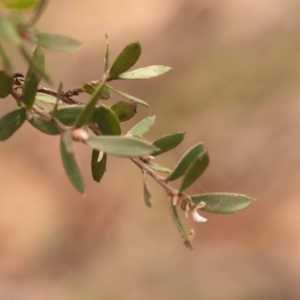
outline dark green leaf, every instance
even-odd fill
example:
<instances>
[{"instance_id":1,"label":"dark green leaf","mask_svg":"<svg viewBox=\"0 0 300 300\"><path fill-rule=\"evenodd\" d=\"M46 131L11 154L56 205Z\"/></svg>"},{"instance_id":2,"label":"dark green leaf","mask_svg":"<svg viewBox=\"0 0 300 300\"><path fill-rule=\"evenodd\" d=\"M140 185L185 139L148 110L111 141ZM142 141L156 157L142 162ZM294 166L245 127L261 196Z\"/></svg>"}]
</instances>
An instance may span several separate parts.
<instances>
[{"instance_id":1,"label":"dark green leaf","mask_svg":"<svg viewBox=\"0 0 300 300\"><path fill-rule=\"evenodd\" d=\"M154 65L156 66L151 66L134 70L129 72L125 72L125 73L119 75L118 78L119 79L133 80L148 79L160 76L166 73L171 70L173 69L170 67L159 65Z\"/></svg>"},{"instance_id":2,"label":"dark green leaf","mask_svg":"<svg viewBox=\"0 0 300 300\"><path fill-rule=\"evenodd\" d=\"M108 36L109 35L105 34L105 49L104 64L104 73L106 73L109 69L109 47Z\"/></svg>"},{"instance_id":3,"label":"dark green leaf","mask_svg":"<svg viewBox=\"0 0 300 300\"><path fill-rule=\"evenodd\" d=\"M21 44L21 40L20 38L17 30L12 22L2 16L0 16L0 36L1 36L9 41L15 45L19 45Z\"/></svg>"},{"instance_id":4,"label":"dark green leaf","mask_svg":"<svg viewBox=\"0 0 300 300\"><path fill-rule=\"evenodd\" d=\"M37 92L35 98L36 100L46 103L51 104L55 104L57 99L56 97L51 95L39 92ZM60 99L59 104L63 104L63 103Z\"/></svg>"},{"instance_id":5,"label":"dark green leaf","mask_svg":"<svg viewBox=\"0 0 300 300\"><path fill-rule=\"evenodd\" d=\"M73 105L71 106L62 108L57 110L55 114L55 117L61 122L65 125L70 126L72 126L80 113L84 110L85 106L83 105ZM93 113L93 115L88 119L86 121L83 125L86 125L95 122L96 118L96 114L97 112L96 109Z\"/></svg>"},{"instance_id":6,"label":"dark green leaf","mask_svg":"<svg viewBox=\"0 0 300 300\"><path fill-rule=\"evenodd\" d=\"M183 181L180 188L180 192L184 191L186 189L198 179L204 172L208 166L209 164L209 158L208 154L205 152L201 154L190 164L185 173Z\"/></svg>"},{"instance_id":7,"label":"dark green leaf","mask_svg":"<svg viewBox=\"0 0 300 300\"><path fill-rule=\"evenodd\" d=\"M29 9L33 7L37 4L37 0L1 0L1 1L6 8L14 9L19 10L25 10Z\"/></svg>"},{"instance_id":8,"label":"dark green leaf","mask_svg":"<svg viewBox=\"0 0 300 300\"><path fill-rule=\"evenodd\" d=\"M55 34L45 33L37 33L36 36L38 40L38 45L44 48L55 51L72 51L78 48L81 44L80 42L74 39L64 36Z\"/></svg>"},{"instance_id":9,"label":"dark green leaf","mask_svg":"<svg viewBox=\"0 0 300 300\"><path fill-rule=\"evenodd\" d=\"M25 99L25 103L28 108L30 108L33 106L37 92L38 86L40 82L41 78L41 76L40 75L36 73L34 69L30 67L25 78L24 86L23 87L23 91ZM33 52L31 62L41 70L44 71L44 67L45 63L44 59L44 55L41 49L37 46L36 46Z\"/></svg>"},{"instance_id":10,"label":"dark green leaf","mask_svg":"<svg viewBox=\"0 0 300 300\"><path fill-rule=\"evenodd\" d=\"M78 116L75 122L75 127L78 128L82 127L93 115L95 108L103 90L105 86L106 79L106 75L104 75L102 81L99 85L95 90L95 91L87 104L84 109Z\"/></svg>"},{"instance_id":11,"label":"dark green leaf","mask_svg":"<svg viewBox=\"0 0 300 300\"><path fill-rule=\"evenodd\" d=\"M10 93L14 84L14 78L6 73L7 72L1 71L0 72L0 98L6 98Z\"/></svg>"},{"instance_id":12,"label":"dark green leaf","mask_svg":"<svg viewBox=\"0 0 300 300\"><path fill-rule=\"evenodd\" d=\"M157 171L170 174L171 172L171 170L165 167L159 165L150 161L146 163L148 164L147 165L152 169L156 171Z\"/></svg>"},{"instance_id":13,"label":"dark green leaf","mask_svg":"<svg viewBox=\"0 0 300 300\"><path fill-rule=\"evenodd\" d=\"M144 170L143 173L143 184L144 198L145 204L149 207L153 206L152 205L152 197L151 192L148 186L147 181L147 174Z\"/></svg>"},{"instance_id":14,"label":"dark green leaf","mask_svg":"<svg viewBox=\"0 0 300 300\"><path fill-rule=\"evenodd\" d=\"M113 110L108 107L101 105L97 110L97 114L96 121L100 130L103 135L119 135L121 134L121 130L120 123L118 117Z\"/></svg>"},{"instance_id":15,"label":"dark green leaf","mask_svg":"<svg viewBox=\"0 0 300 300\"><path fill-rule=\"evenodd\" d=\"M70 132L66 132L61 135L60 145L61 155L64 167L67 174L70 180L74 186L79 192L84 193L84 183L79 169L77 163L75 159L72 143L72 138Z\"/></svg>"},{"instance_id":16,"label":"dark green leaf","mask_svg":"<svg viewBox=\"0 0 300 300\"><path fill-rule=\"evenodd\" d=\"M130 135L138 137L142 137L150 130L153 125L155 121L156 116L152 116L144 119L137 124L130 130L129 130L127 134Z\"/></svg>"},{"instance_id":17,"label":"dark green leaf","mask_svg":"<svg viewBox=\"0 0 300 300\"><path fill-rule=\"evenodd\" d=\"M109 75L110 73L109 78L116 78L122 73L126 71L134 65L137 61L140 56L141 52L141 47L140 45L137 41L136 43L132 43L125 47L123 50L116 59L113 64L110 70Z\"/></svg>"},{"instance_id":18,"label":"dark green leaf","mask_svg":"<svg viewBox=\"0 0 300 300\"><path fill-rule=\"evenodd\" d=\"M196 204L203 202L207 204L200 209L211 213L222 214L228 214L237 212L242 210L249 206L254 200L244 195L239 194L221 193L213 193L209 194L195 195L191 196L192 201Z\"/></svg>"},{"instance_id":19,"label":"dark green leaf","mask_svg":"<svg viewBox=\"0 0 300 300\"><path fill-rule=\"evenodd\" d=\"M12 69L12 67L9 59L1 43L0 44L0 60L5 70L11 73Z\"/></svg>"},{"instance_id":20,"label":"dark green leaf","mask_svg":"<svg viewBox=\"0 0 300 300\"><path fill-rule=\"evenodd\" d=\"M185 132L177 132L177 133L166 135L151 143L161 150L159 150L151 155L156 156L166 152L176 147L182 142L184 138Z\"/></svg>"},{"instance_id":21,"label":"dark green leaf","mask_svg":"<svg viewBox=\"0 0 300 300\"><path fill-rule=\"evenodd\" d=\"M101 152L97 150L93 150L92 155L91 166L92 170L92 174L93 178L96 182L100 182L106 170L107 155L106 154ZM100 155L101 153L103 154L102 157Z\"/></svg>"},{"instance_id":22,"label":"dark green leaf","mask_svg":"<svg viewBox=\"0 0 300 300\"><path fill-rule=\"evenodd\" d=\"M196 158L199 155L205 151L203 143L199 143L191 148L184 154L180 160L177 165L172 172L172 173L168 178L169 182L170 181L174 180L184 175L185 172L189 166Z\"/></svg>"},{"instance_id":23,"label":"dark green leaf","mask_svg":"<svg viewBox=\"0 0 300 300\"><path fill-rule=\"evenodd\" d=\"M18 128L22 125L26 118L26 110L23 106L11 112L4 116L0 119L0 141L3 141L7 139L16 132Z\"/></svg>"},{"instance_id":24,"label":"dark green leaf","mask_svg":"<svg viewBox=\"0 0 300 300\"><path fill-rule=\"evenodd\" d=\"M145 141L139 139L122 136L95 136L89 138L86 143L88 145L94 149L104 152L111 155L122 157L140 157L151 153L157 150L157 148Z\"/></svg>"},{"instance_id":25,"label":"dark green leaf","mask_svg":"<svg viewBox=\"0 0 300 300\"><path fill-rule=\"evenodd\" d=\"M109 90L110 89L123 97L124 97L130 100L145 106L148 107L149 107L148 103L147 103L144 101L140 99L133 96L127 94L116 89L112 88L112 87L107 85L108 88L109 86Z\"/></svg>"},{"instance_id":26,"label":"dark green leaf","mask_svg":"<svg viewBox=\"0 0 300 300\"><path fill-rule=\"evenodd\" d=\"M30 123L36 128L42 132L46 134L52 135L56 135L60 133L56 126L54 124L47 120L37 115L34 115L33 119L29 120Z\"/></svg>"},{"instance_id":27,"label":"dark green leaf","mask_svg":"<svg viewBox=\"0 0 300 300\"><path fill-rule=\"evenodd\" d=\"M120 122L123 122L128 120L132 118L137 112L137 106L135 103L129 102L122 101L118 102L112 106L110 108L115 112L118 117Z\"/></svg>"},{"instance_id":28,"label":"dark green leaf","mask_svg":"<svg viewBox=\"0 0 300 300\"><path fill-rule=\"evenodd\" d=\"M188 235L186 233L180 219L178 215L176 206L173 205L173 203L172 198L169 198L169 206L172 218L180 234L184 240L185 245L191 250L192 250L192 245Z\"/></svg>"}]
</instances>

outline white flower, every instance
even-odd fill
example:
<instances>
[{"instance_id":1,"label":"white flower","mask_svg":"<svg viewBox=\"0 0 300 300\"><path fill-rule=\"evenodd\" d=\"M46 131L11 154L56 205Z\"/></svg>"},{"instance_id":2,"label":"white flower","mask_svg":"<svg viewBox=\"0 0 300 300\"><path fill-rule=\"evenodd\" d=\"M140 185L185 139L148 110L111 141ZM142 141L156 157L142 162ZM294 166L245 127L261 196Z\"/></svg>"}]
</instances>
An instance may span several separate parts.
<instances>
[{"instance_id":1,"label":"white flower","mask_svg":"<svg viewBox=\"0 0 300 300\"><path fill-rule=\"evenodd\" d=\"M192 211L193 219L197 222L206 222L207 220L207 219L199 215L199 212L198 214L197 209L195 209Z\"/></svg>"}]
</instances>

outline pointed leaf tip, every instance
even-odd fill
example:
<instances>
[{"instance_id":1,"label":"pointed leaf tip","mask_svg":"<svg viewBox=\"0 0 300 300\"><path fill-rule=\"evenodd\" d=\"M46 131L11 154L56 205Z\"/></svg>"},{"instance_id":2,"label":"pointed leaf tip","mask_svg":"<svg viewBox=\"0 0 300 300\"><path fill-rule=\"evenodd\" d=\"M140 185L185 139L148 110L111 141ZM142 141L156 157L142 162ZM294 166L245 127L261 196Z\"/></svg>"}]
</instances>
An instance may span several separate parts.
<instances>
[{"instance_id":1,"label":"pointed leaf tip","mask_svg":"<svg viewBox=\"0 0 300 300\"><path fill-rule=\"evenodd\" d=\"M173 68L166 66L158 65L154 65L156 66L151 66L143 68L141 68L131 71L123 73L118 76L118 79L131 80L136 80L149 79L157 77L162 75L168 72L173 69Z\"/></svg>"}]
</instances>

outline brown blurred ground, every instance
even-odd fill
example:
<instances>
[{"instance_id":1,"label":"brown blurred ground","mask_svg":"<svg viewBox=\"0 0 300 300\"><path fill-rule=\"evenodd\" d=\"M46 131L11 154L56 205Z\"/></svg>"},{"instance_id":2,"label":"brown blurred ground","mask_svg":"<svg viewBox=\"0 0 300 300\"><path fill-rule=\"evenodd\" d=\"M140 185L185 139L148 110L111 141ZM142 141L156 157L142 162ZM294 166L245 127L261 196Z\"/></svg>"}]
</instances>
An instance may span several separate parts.
<instances>
[{"instance_id":1,"label":"brown blurred ground","mask_svg":"<svg viewBox=\"0 0 300 300\"><path fill-rule=\"evenodd\" d=\"M139 40L143 47L143 54L137 65L163 64L173 66L175 71L152 81L115 83L114 85L149 102L152 107L148 110L140 107L138 115L126 128L148 115L157 114L157 123L148 139L177 130L187 130L186 139L180 147L161 158L160 162L172 167L186 149L204 139L211 157L211 164L207 172L190 193L223 191L244 193L258 199L249 209L232 216L207 215L208 223L196 225L191 219L185 222L187 228L196 229L195 254L190 254L183 246L169 215L164 192L151 181L151 186L155 196L155 206L150 210L143 204L141 172L131 163L124 160L110 157L107 174L99 185L92 181L89 168L90 151L82 146L77 146L77 156L86 181L87 196L83 199L68 182L60 161L57 137L44 136L26 125L12 138L0 146L0 271L0 299L8 300L139 299L263 300L300 299L300 153L300 87L300 2L289 0L214 0L210 1L176 0L156 1L121 0L51 1L39 24L41 30L66 34L81 40L84 44L80 50L71 54L47 53L48 72L65 83L65 89L79 86L86 81L99 78L101 74L105 32L109 33L112 59L127 43ZM14 107L4 99L0 104L1 115ZM25 66L15 61L21 72Z\"/></svg>"}]
</instances>

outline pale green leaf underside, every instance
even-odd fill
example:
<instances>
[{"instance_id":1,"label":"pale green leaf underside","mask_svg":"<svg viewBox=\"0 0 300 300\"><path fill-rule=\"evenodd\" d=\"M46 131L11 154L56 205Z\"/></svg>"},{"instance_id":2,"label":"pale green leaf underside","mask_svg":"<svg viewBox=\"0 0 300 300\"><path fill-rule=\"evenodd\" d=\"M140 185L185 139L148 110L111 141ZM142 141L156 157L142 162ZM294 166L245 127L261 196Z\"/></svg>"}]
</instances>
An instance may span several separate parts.
<instances>
[{"instance_id":1,"label":"pale green leaf underside","mask_svg":"<svg viewBox=\"0 0 300 300\"><path fill-rule=\"evenodd\" d=\"M149 79L152 78L160 76L172 70L172 68L167 66L157 65L153 65L155 66L144 67L146 68L141 68L131 71L123 73L118 76L118 79L133 80Z\"/></svg>"},{"instance_id":2,"label":"pale green leaf underside","mask_svg":"<svg viewBox=\"0 0 300 300\"><path fill-rule=\"evenodd\" d=\"M127 134L130 135L138 137L143 137L151 128L154 125L156 116L152 116L144 119L137 124L131 129L129 130Z\"/></svg>"},{"instance_id":3,"label":"pale green leaf underside","mask_svg":"<svg viewBox=\"0 0 300 300\"><path fill-rule=\"evenodd\" d=\"M157 150L157 148L147 142L140 139L122 136L95 136L89 138L85 143L94 149L95 149L114 156L123 157L138 157L146 155L151 153Z\"/></svg>"}]
</instances>

